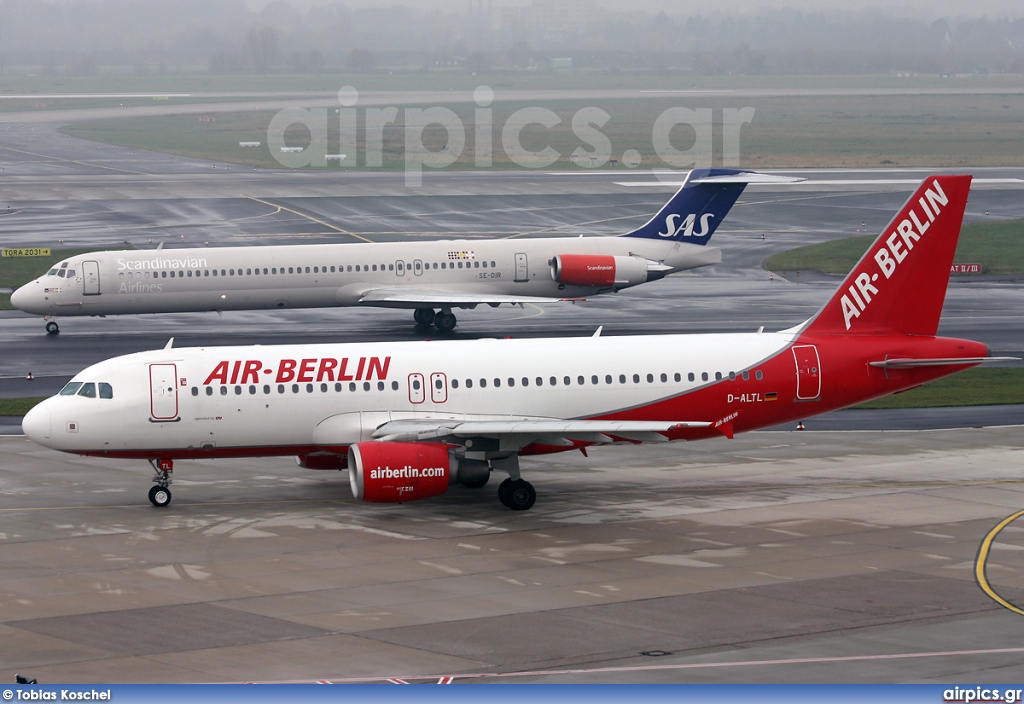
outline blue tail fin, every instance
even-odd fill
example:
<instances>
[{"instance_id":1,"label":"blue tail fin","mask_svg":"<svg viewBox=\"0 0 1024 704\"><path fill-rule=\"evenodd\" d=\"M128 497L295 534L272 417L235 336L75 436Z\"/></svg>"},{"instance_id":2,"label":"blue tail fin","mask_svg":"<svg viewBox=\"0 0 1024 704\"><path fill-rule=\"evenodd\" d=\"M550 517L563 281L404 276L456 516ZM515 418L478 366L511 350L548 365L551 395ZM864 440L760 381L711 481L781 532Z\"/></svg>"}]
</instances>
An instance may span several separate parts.
<instances>
[{"instance_id":1,"label":"blue tail fin","mask_svg":"<svg viewBox=\"0 0 1024 704\"><path fill-rule=\"evenodd\" d=\"M658 213L640 228L622 236L687 242L692 244L705 245L749 182L762 176L751 171L720 168L691 170L682 186Z\"/></svg>"}]
</instances>

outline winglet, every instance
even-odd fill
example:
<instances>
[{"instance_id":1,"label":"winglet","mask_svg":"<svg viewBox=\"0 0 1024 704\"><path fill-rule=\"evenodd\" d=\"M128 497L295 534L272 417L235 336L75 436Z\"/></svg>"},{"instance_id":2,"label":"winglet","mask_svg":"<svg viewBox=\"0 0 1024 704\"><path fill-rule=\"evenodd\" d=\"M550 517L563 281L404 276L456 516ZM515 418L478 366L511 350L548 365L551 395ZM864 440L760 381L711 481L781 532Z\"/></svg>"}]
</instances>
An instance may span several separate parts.
<instances>
[{"instance_id":1,"label":"winglet","mask_svg":"<svg viewBox=\"0 0 1024 704\"><path fill-rule=\"evenodd\" d=\"M735 411L717 421L713 424L713 428L729 439L733 439L734 433L733 423L740 413Z\"/></svg>"},{"instance_id":2,"label":"winglet","mask_svg":"<svg viewBox=\"0 0 1024 704\"><path fill-rule=\"evenodd\" d=\"M174 337L171 337L163 349L166 350L172 349L174 340Z\"/></svg>"}]
</instances>

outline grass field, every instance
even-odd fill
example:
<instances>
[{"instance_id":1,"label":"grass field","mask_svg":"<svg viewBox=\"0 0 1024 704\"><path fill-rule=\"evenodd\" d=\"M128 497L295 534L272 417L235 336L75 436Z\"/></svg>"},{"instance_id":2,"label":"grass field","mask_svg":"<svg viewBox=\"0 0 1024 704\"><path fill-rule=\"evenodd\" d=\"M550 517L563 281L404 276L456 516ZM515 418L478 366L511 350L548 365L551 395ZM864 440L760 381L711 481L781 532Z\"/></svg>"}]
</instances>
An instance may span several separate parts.
<instances>
[{"instance_id":1,"label":"grass field","mask_svg":"<svg viewBox=\"0 0 1024 704\"><path fill-rule=\"evenodd\" d=\"M34 406L47 397L27 397L25 398L0 398L0 416L23 416Z\"/></svg>"},{"instance_id":2,"label":"grass field","mask_svg":"<svg viewBox=\"0 0 1024 704\"><path fill-rule=\"evenodd\" d=\"M856 408L880 409L887 408L919 408L988 405L1024 404L1024 368L974 368L909 391L875 400L861 405Z\"/></svg>"},{"instance_id":3,"label":"grass field","mask_svg":"<svg viewBox=\"0 0 1024 704\"><path fill-rule=\"evenodd\" d=\"M610 140L612 157L620 159L626 150L638 151L642 167L689 168L692 160L669 164L656 153L652 135L654 122L669 108L712 109L712 163L722 164L723 109L754 107L754 119L740 131L740 165L751 168L1012 165L1024 163L1024 140L1020 139L1019 115L1024 114L1024 94L960 95L732 97L721 95L653 97L625 100L558 101L530 103L500 102L500 89L496 87L499 100L492 104L491 148L494 168L519 168L502 147L502 129L512 112L525 107L542 107L554 111L561 121L551 129L530 124L522 132L522 147L533 152L549 146L562 156L552 167L578 169L568 158L576 148L593 151L572 129L572 116L582 108L595 107L607 112L611 119L598 130ZM126 118L81 122L62 128L67 134L112 144L267 168L282 168L267 147L267 129L276 110L216 114L214 122L196 122L196 115ZM406 108L399 108L396 121L384 129L382 142L383 168L404 168ZM447 104L465 126L466 146L451 168L466 168L475 165L475 104ZM680 151L693 147L697 132L687 125L677 125L670 134L671 146ZM441 150L448 137L439 125L427 125L422 134L427 149ZM307 147L310 137L307 129L297 125L285 136L289 146ZM327 154L340 150L337 118L329 112ZM365 130L361 129L356 151L359 169L366 166ZM239 148L239 141L262 141L260 148Z\"/></svg>"},{"instance_id":4,"label":"grass field","mask_svg":"<svg viewBox=\"0 0 1024 704\"><path fill-rule=\"evenodd\" d=\"M954 261L958 263L981 263L983 274L1015 274L1024 273L1024 219L988 223L966 224L962 229ZM834 274L845 274L850 271L878 235L867 235L801 247L770 257L765 263L766 269L785 275L787 271L803 270Z\"/></svg>"}]
</instances>

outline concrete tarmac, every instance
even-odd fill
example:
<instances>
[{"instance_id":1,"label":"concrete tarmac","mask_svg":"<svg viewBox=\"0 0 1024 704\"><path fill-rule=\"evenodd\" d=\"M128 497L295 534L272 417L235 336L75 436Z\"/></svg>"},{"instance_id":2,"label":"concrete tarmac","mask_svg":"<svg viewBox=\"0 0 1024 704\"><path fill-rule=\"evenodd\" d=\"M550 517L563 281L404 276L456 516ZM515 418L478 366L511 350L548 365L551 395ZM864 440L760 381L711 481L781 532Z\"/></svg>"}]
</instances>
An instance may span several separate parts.
<instances>
[{"instance_id":1,"label":"concrete tarmac","mask_svg":"<svg viewBox=\"0 0 1024 704\"><path fill-rule=\"evenodd\" d=\"M602 449L523 463L540 496L533 510L516 514L499 506L493 485L405 505L377 506L353 502L345 473L302 471L287 458L179 462L169 509L154 509L145 498L149 472L144 463L63 456L11 435L0 441L0 659L10 670L48 682L341 681L462 675L456 682L1010 682L1024 679L1018 615L992 598L1024 606L1020 529L1014 522L993 538L982 573L975 562L995 525L1020 509L1021 425L1024 408L1017 407L920 413L843 411L807 423L814 432L766 432L684 445ZM256 171L66 139L50 125L0 123L0 245L184 246L465 237L612 234L642 223L671 195L672 186L622 186L648 174L426 173L422 189L406 189L402 173ZM881 231L925 171L804 172L809 178L850 183L747 190L715 237L726 263L581 304L459 312L458 337L615 334L783 329L807 318L827 299L838 280L762 270L766 256L800 244ZM1 312L0 396L49 395L87 364L119 354L163 346L172 335L178 345L418 339L407 311L336 309L61 320L62 334L46 338L39 318ZM1011 277L963 277L951 283L940 334L981 339L998 355L1024 355L1019 282ZM1024 169L969 169L979 178L968 206L969 223L1020 216ZM836 432L835 428L906 426L933 432Z\"/></svg>"},{"instance_id":2,"label":"concrete tarmac","mask_svg":"<svg viewBox=\"0 0 1024 704\"><path fill-rule=\"evenodd\" d=\"M147 503L148 469L139 463L59 455L21 438L0 438L3 533L0 543L0 660L11 670L49 682L141 682L344 681L457 676L456 682L1012 682L1024 679L1019 615L998 604L975 580L979 548L996 525L1024 504L1024 434L1019 426L936 432L760 432L723 440L642 448L617 447L531 460L523 470L538 488L539 502L527 513L501 508L493 490L454 488L442 496L404 506L354 503L344 473L300 470L286 458L178 463L170 508L156 509ZM1023 528L1013 522L990 542L985 588L1013 605L1024 606Z\"/></svg>"}]
</instances>

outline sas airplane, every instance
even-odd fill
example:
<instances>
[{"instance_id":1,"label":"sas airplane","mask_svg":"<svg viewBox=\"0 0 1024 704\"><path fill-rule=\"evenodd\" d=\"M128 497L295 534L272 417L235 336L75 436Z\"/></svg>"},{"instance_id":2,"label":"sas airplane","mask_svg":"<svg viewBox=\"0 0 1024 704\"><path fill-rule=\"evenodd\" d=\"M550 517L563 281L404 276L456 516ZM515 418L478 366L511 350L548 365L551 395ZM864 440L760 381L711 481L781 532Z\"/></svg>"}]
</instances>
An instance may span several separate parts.
<instances>
[{"instance_id":1,"label":"sas airplane","mask_svg":"<svg viewBox=\"0 0 1024 704\"><path fill-rule=\"evenodd\" d=\"M674 272L721 262L721 250L705 245L749 182L789 182L801 180L730 169L700 169L691 171L681 188L651 220L635 231L616 237L549 238L274 246L95 252L70 258L14 292L10 304L19 310L45 316L47 334L58 334L57 316L96 316L153 313L362 306L415 309L415 323L448 332L458 324L452 309L579 299L656 280Z\"/></svg>"},{"instance_id":2,"label":"sas airplane","mask_svg":"<svg viewBox=\"0 0 1024 704\"><path fill-rule=\"evenodd\" d=\"M497 490L501 503L514 510L529 510L536 498L535 488L521 477L520 457L622 443L636 444L717 437L792 421L909 389L993 359L984 343L935 336L972 177L940 175L926 179L829 300L810 320L781 332L534 339L225 347L165 349L112 358L81 371L62 391L33 408L23 419L24 434L43 446L74 454L148 460L156 473L149 497L154 506L168 505L173 462L186 459L294 455L302 468L347 470L354 497L371 502L407 502L444 493L451 483L480 488L493 472L508 474Z\"/></svg>"}]
</instances>

